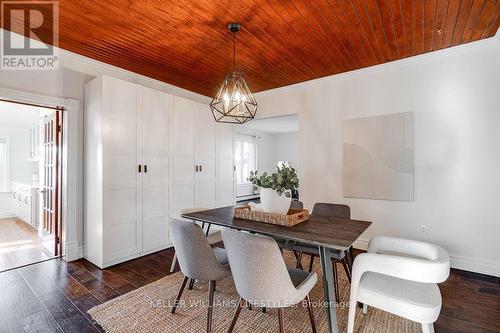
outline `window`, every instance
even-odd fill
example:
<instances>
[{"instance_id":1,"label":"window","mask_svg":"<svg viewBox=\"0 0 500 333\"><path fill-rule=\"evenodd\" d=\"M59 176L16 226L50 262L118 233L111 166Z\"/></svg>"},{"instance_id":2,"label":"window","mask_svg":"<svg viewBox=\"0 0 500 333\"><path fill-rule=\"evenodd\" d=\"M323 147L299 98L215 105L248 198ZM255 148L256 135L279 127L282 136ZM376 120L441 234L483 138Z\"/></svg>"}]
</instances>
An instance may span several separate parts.
<instances>
[{"instance_id":1,"label":"window","mask_svg":"<svg viewBox=\"0 0 500 333\"><path fill-rule=\"evenodd\" d=\"M8 165L9 161L8 158L9 150L8 141L8 137L0 137L0 191L7 191L8 189L8 181L9 177L8 172Z\"/></svg>"},{"instance_id":2,"label":"window","mask_svg":"<svg viewBox=\"0 0 500 333\"><path fill-rule=\"evenodd\" d=\"M256 160L256 141L253 136L245 135L237 135L235 143L235 155L236 175L238 184L247 183L250 171L255 171L257 167Z\"/></svg>"}]
</instances>

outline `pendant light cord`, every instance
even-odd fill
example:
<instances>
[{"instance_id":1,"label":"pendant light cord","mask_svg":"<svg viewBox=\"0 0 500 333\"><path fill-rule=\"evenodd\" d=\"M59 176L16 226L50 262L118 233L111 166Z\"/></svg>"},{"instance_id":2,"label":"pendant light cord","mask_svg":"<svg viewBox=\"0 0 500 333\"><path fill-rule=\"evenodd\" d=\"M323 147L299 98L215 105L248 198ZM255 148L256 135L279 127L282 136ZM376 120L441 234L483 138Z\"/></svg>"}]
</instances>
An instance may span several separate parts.
<instances>
[{"instance_id":1,"label":"pendant light cord","mask_svg":"<svg viewBox=\"0 0 500 333\"><path fill-rule=\"evenodd\" d=\"M236 32L233 31L233 57L232 70L233 74L235 70L235 65L236 49Z\"/></svg>"}]
</instances>

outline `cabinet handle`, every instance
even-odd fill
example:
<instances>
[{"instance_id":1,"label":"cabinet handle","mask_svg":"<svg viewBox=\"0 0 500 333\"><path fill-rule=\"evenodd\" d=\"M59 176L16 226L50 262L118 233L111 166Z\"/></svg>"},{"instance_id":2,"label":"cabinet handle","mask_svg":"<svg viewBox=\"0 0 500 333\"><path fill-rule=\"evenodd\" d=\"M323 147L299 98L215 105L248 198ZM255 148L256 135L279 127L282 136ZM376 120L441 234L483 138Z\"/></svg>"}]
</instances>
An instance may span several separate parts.
<instances>
[{"instance_id":1,"label":"cabinet handle","mask_svg":"<svg viewBox=\"0 0 500 333\"><path fill-rule=\"evenodd\" d=\"M197 164L195 167L195 172L199 172L199 167Z\"/></svg>"},{"instance_id":2,"label":"cabinet handle","mask_svg":"<svg viewBox=\"0 0 500 333\"><path fill-rule=\"evenodd\" d=\"M141 173L142 171L142 165L138 165L138 172Z\"/></svg>"},{"instance_id":3,"label":"cabinet handle","mask_svg":"<svg viewBox=\"0 0 500 333\"><path fill-rule=\"evenodd\" d=\"M147 165L144 165L144 173L147 173Z\"/></svg>"},{"instance_id":4,"label":"cabinet handle","mask_svg":"<svg viewBox=\"0 0 500 333\"><path fill-rule=\"evenodd\" d=\"M202 165L199 166L199 171L202 172Z\"/></svg>"}]
</instances>

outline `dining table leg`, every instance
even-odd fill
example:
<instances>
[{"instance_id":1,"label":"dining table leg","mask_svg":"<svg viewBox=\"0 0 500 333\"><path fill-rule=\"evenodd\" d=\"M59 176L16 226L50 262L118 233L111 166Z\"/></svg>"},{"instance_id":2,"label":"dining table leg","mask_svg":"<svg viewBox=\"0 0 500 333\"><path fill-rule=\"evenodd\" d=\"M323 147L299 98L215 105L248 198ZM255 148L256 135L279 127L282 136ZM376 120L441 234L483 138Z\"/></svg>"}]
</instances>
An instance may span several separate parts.
<instances>
[{"instance_id":1,"label":"dining table leg","mask_svg":"<svg viewBox=\"0 0 500 333\"><path fill-rule=\"evenodd\" d=\"M331 263L332 258L330 252L328 248L319 245L319 250L321 266L323 277L323 281L325 302L325 306L327 311L328 325L329 329L328 333L338 333L338 327L335 308L336 301L334 291L335 287L333 277L333 269Z\"/></svg>"}]
</instances>

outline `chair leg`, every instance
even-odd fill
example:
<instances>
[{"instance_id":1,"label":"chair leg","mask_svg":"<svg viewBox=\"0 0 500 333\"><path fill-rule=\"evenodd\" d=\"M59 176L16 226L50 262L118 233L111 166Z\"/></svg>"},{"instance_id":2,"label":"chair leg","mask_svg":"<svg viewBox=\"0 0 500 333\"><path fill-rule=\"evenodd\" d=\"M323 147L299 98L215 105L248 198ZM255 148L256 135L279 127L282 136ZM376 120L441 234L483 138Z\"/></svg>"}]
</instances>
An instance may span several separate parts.
<instances>
[{"instance_id":1,"label":"chair leg","mask_svg":"<svg viewBox=\"0 0 500 333\"><path fill-rule=\"evenodd\" d=\"M306 298L308 310L311 326L312 332L315 333L317 332L316 327L314 315L313 310L311 306L311 303L309 295L307 295Z\"/></svg>"},{"instance_id":2,"label":"chair leg","mask_svg":"<svg viewBox=\"0 0 500 333\"><path fill-rule=\"evenodd\" d=\"M207 325L207 333L211 333L212 329L213 306L214 304L214 292L216 284L216 281L212 280L213 281L209 281L209 287L208 306Z\"/></svg>"},{"instance_id":3,"label":"chair leg","mask_svg":"<svg viewBox=\"0 0 500 333\"><path fill-rule=\"evenodd\" d=\"M244 301L243 300L240 296L240 298L234 313L233 318L229 327L227 333L232 333L243 306Z\"/></svg>"},{"instance_id":4,"label":"chair leg","mask_svg":"<svg viewBox=\"0 0 500 333\"><path fill-rule=\"evenodd\" d=\"M434 327L433 323L427 324L429 323L424 323L420 324L422 325L422 333L434 333L435 331L434 332Z\"/></svg>"},{"instance_id":5,"label":"chair leg","mask_svg":"<svg viewBox=\"0 0 500 333\"><path fill-rule=\"evenodd\" d=\"M186 276L185 276L182 283L175 301L174 304L174 305L171 310L171 313L174 314L179 302L182 295L184 289L189 278Z\"/></svg>"},{"instance_id":6,"label":"chair leg","mask_svg":"<svg viewBox=\"0 0 500 333\"><path fill-rule=\"evenodd\" d=\"M175 270L176 265L177 261L177 258L175 253L174 252L174 257L173 257L170 269L170 273L173 273Z\"/></svg>"},{"instance_id":7,"label":"chair leg","mask_svg":"<svg viewBox=\"0 0 500 333\"><path fill-rule=\"evenodd\" d=\"M348 260L346 256L344 256L341 261L345 271L347 277L349 281L350 284L351 282L351 274L349 266L349 264Z\"/></svg>"},{"instance_id":8,"label":"chair leg","mask_svg":"<svg viewBox=\"0 0 500 333\"><path fill-rule=\"evenodd\" d=\"M354 262L353 247L351 246L348 250L350 261L351 266L351 270L352 272L352 267Z\"/></svg>"},{"instance_id":9,"label":"chair leg","mask_svg":"<svg viewBox=\"0 0 500 333\"><path fill-rule=\"evenodd\" d=\"M336 264L336 260L333 260L332 263L333 276L334 282L334 286L335 298L336 302L339 302L339 293L338 280L338 276Z\"/></svg>"},{"instance_id":10,"label":"chair leg","mask_svg":"<svg viewBox=\"0 0 500 333\"><path fill-rule=\"evenodd\" d=\"M351 295L350 302L350 303L348 315L348 322L347 333L353 333L354 331L355 316L356 310L356 306L353 305L353 303L357 303L353 297Z\"/></svg>"},{"instance_id":11,"label":"chair leg","mask_svg":"<svg viewBox=\"0 0 500 333\"><path fill-rule=\"evenodd\" d=\"M195 280L196 279L191 279L189 285L188 290L192 290L194 286Z\"/></svg>"},{"instance_id":12,"label":"chair leg","mask_svg":"<svg viewBox=\"0 0 500 333\"><path fill-rule=\"evenodd\" d=\"M303 269L302 266L301 262L302 256L302 252L300 252L293 250L294 255L296 260L296 268L299 269Z\"/></svg>"},{"instance_id":13,"label":"chair leg","mask_svg":"<svg viewBox=\"0 0 500 333\"><path fill-rule=\"evenodd\" d=\"M282 308L278 308L279 327L279 332L281 333L285 333L285 329L284 320L283 310Z\"/></svg>"},{"instance_id":14,"label":"chair leg","mask_svg":"<svg viewBox=\"0 0 500 333\"><path fill-rule=\"evenodd\" d=\"M307 270L310 272L312 272L314 262L315 256L314 254L311 254L310 257L309 269Z\"/></svg>"}]
</instances>

